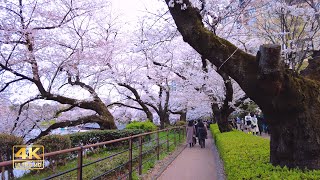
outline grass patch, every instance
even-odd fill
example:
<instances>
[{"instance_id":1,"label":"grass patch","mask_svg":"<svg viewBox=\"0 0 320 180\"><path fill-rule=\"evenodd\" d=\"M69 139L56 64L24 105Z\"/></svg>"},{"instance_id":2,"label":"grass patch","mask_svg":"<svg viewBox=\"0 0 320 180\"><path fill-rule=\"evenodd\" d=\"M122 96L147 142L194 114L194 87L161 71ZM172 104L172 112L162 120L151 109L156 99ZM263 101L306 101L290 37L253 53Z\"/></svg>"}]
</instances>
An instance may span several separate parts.
<instances>
[{"instance_id":1,"label":"grass patch","mask_svg":"<svg viewBox=\"0 0 320 180\"><path fill-rule=\"evenodd\" d=\"M217 124L211 124L210 129L213 134L216 145L222 159L224 163L225 172L228 179L232 180L243 179L268 179L272 180L285 179L295 180L308 179L320 179L320 170L312 170L288 169L287 167L283 167L276 166L276 167L269 163L270 155L270 140L260 137L247 134L240 131L235 130L230 132L224 133L220 133Z\"/></svg>"}]
</instances>

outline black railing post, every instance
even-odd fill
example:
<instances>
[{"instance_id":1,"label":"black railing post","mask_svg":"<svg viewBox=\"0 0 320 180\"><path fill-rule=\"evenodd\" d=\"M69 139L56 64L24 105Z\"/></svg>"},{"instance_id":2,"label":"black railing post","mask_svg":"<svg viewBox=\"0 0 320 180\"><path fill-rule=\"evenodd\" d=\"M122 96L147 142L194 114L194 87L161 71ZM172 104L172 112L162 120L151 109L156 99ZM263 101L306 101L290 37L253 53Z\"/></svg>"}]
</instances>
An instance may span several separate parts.
<instances>
[{"instance_id":1,"label":"black railing post","mask_svg":"<svg viewBox=\"0 0 320 180\"><path fill-rule=\"evenodd\" d=\"M169 130L167 128L166 132L167 130L167 152L169 152Z\"/></svg>"},{"instance_id":2,"label":"black railing post","mask_svg":"<svg viewBox=\"0 0 320 180\"><path fill-rule=\"evenodd\" d=\"M81 145L80 150L78 150L78 159L77 168L78 166L77 173L77 180L82 180L82 172L83 158L83 148Z\"/></svg>"},{"instance_id":3,"label":"black railing post","mask_svg":"<svg viewBox=\"0 0 320 180\"><path fill-rule=\"evenodd\" d=\"M181 131L179 126L178 131L178 142L180 143L181 142L180 131Z\"/></svg>"},{"instance_id":4,"label":"black railing post","mask_svg":"<svg viewBox=\"0 0 320 180\"><path fill-rule=\"evenodd\" d=\"M174 145L176 146L177 145L176 138L176 129L172 129L174 130Z\"/></svg>"},{"instance_id":5,"label":"black railing post","mask_svg":"<svg viewBox=\"0 0 320 180\"><path fill-rule=\"evenodd\" d=\"M157 160L161 159L160 158L160 153L159 140L159 129L157 132Z\"/></svg>"},{"instance_id":6,"label":"black railing post","mask_svg":"<svg viewBox=\"0 0 320 180\"><path fill-rule=\"evenodd\" d=\"M142 173L142 136L139 136L139 175L143 174Z\"/></svg>"},{"instance_id":7,"label":"black railing post","mask_svg":"<svg viewBox=\"0 0 320 180\"><path fill-rule=\"evenodd\" d=\"M129 171L129 180L132 180L132 137L130 137L129 142L129 165L128 169Z\"/></svg>"}]
</instances>

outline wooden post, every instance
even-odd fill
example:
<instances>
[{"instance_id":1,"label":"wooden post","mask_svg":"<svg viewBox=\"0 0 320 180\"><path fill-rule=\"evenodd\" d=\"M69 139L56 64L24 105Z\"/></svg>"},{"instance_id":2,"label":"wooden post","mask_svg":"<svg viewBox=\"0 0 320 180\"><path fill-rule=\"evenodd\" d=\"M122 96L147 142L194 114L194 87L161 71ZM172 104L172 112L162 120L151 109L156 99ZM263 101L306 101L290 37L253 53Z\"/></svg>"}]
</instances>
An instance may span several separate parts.
<instances>
[{"instance_id":1,"label":"wooden post","mask_svg":"<svg viewBox=\"0 0 320 180\"><path fill-rule=\"evenodd\" d=\"M78 166L77 175L77 180L82 180L82 172L83 158L83 148L81 145L80 150L78 150L78 161L77 168Z\"/></svg>"},{"instance_id":2,"label":"wooden post","mask_svg":"<svg viewBox=\"0 0 320 180\"><path fill-rule=\"evenodd\" d=\"M160 158L160 153L159 140L159 129L157 132L157 160L161 159Z\"/></svg>"},{"instance_id":3,"label":"wooden post","mask_svg":"<svg viewBox=\"0 0 320 180\"><path fill-rule=\"evenodd\" d=\"M139 175L143 174L142 173L142 136L139 136Z\"/></svg>"},{"instance_id":4,"label":"wooden post","mask_svg":"<svg viewBox=\"0 0 320 180\"><path fill-rule=\"evenodd\" d=\"M169 130L167 128L166 132L167 130L167 150L169 153Z\"/></svg>"},{"instance_id":5,"label":"wooden post","mask_svg":"<svg viewBox=\"0 0 320 180\"><path fill-rule=\"evenodd\" d=\"M129 180L132 180L132 136L129 140L129 168L128 166L129 174Z\"/></svg>"}]
</instances>

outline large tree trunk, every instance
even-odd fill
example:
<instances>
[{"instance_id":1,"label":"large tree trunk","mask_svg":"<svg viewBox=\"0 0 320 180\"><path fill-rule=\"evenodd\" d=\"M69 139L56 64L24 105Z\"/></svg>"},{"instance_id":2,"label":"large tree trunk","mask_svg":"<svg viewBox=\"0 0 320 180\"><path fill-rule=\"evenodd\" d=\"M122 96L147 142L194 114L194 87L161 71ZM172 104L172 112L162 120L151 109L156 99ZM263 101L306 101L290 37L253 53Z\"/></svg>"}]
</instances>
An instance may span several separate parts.
<instances>
[{"instance_id":1,"label":"large tree trunk","mask_svg":"<svg viewBox=\"0 0 320 180\"><path fill-rule=\"evenodd\" d=\"M232 130L232 128L228 122L228 116L231 115L225 112L227 111L224 111L220 108L219 108L218 104L216 104L212 103L211 107L214 114L215 119L217 123L218 127L221 133L222 132L228 132Z\"/></svg>"},{"instance_id":2,"label":"large tree trunk","mask_svg":"<svg viewBox=\"0 0 320 180\"><path fill-rule=\"evenodd\" d=\"M163 111L161 112L159 118L160 116L160 128L163 129L164 129L166 125L170 125L169 116L170 115L166 112Z\"/></svg>"},{"instance_id":3,"label":"large tree trunk","mask_svg":"<svg viewBox=\"0 0 320 180\"><path fill-rule=\"evenodd\" d=\"M180 116L179 120L182 121L186 122L187 117L187 113L188 112L184 111L180 114Z\"/></svg>"},{"instance_id":4,"label":"large tree trunk","mask_svg":"<svg viewBox=\"0 0 320 180\"><path fill-rule=\"evenodd\" d=\"M219 67L236 81L251 99L255 101L263 111L266 118L270 121L271 133L271 145L270 160L272 164L284 166L314 169L320 169L320 121L320 84L316 81L293 75L289 70L285 70L280 61L280 46L266 45L261 47L257 57L248 54L239 49L229 42L216 36L205 28L198 9L192 7L188 0L182 0L187 7L184 11L182 5L175 3L174 7L168 7L184 40L188 43L198 52L218 67ZM167 4L170 1L166 0Z\"/></svg>"},{"instance_id":5,"label":"large tree trunk","mask_svg":"<svg viewBox=\"0 0 320 180\"><path fill-rule=\"evenodd\" d=\"M228 104L233 101L233 89L232 85L231 80L227 74L220 70L217 71L223 79L224 80L225 90L225 99L224 99L222 107L219 108L218 104L212 103L211 107L213 112L215 115L220 132L227 132L232 131L232 126L229 124L228 119L229 115L235 110Z\"/></svg>"}]
</instances>

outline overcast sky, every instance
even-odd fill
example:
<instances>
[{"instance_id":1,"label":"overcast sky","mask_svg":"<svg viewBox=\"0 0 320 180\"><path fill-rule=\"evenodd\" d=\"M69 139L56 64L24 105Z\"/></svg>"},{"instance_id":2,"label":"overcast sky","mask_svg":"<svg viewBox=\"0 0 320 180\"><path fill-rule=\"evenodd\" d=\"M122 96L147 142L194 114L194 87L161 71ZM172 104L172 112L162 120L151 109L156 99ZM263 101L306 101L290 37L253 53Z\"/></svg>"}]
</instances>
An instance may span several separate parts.
<instances>
[{"instance_id":1,"label":"overcast sky","mask_svg":"<svg viewBox=\"0 0 320 180\"><path fill-rule=\"evenodd\" d=\"M136 23L140 16L140 19L145 13L146 15L147 11L154 12L161 6L163 7L165 4L165 3L159 0L111 0L112 5L112 9L116 11L116 13L118 13L126 18L126 20L132 24Z\"/></svg>"}]
</instances>

